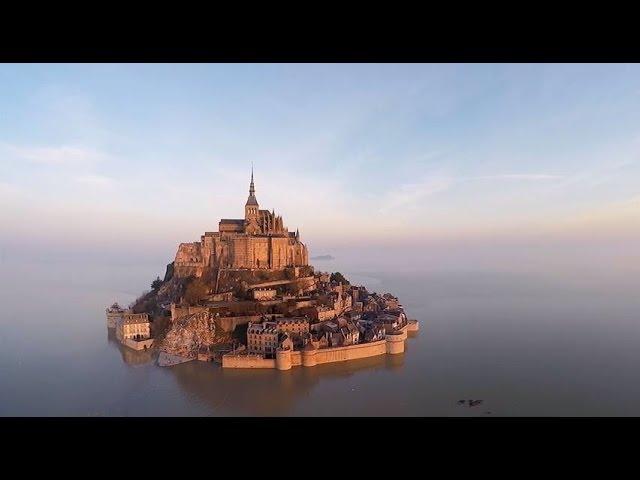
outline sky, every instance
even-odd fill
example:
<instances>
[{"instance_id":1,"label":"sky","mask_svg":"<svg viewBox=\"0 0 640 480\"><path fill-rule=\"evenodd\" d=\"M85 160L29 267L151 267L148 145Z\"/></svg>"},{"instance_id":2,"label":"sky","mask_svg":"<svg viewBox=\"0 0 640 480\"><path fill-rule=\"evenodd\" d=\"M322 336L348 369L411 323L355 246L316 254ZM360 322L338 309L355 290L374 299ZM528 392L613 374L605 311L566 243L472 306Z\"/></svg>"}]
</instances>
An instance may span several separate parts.
<instances>
[{"instance_id":1,"label":"sky","mask_svg":"<svg viewBox=\"0 0 640 480\"><path fill-rule=\"evenodd\" d=\"M298 228L312 255L330 255L358 269L487 269L610 268L640 272L640 65L610 64L2 64L0 70L0 261L31 259L35 261L95 259L170 263L180 242L197 241L203 232L216 230L219 218L242 218L252 164L255 172L256 194L262 208L275 209L292 231Z\"/></svg>"}]
</instances>

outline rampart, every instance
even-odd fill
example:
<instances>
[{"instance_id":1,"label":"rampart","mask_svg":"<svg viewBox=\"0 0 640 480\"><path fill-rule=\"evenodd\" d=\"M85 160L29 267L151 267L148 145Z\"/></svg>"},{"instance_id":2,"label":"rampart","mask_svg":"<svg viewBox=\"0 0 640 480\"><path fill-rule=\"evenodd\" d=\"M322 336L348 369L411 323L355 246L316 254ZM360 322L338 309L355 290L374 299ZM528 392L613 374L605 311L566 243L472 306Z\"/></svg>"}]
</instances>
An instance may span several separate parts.
<instances>
[{"instance_id":1,"label":"rampart","mask_svg":"<svg viewBox=\"0 0 640 480\"><path fill-rule=\"evenodd\" d=\"M260 355L240 354L227 354L222 356L222 364L223 368L276 368L276 359L267 359Z\"/></svg>"},{"instance_id":2,"label":"rampart","mask_svg":"<svg viewBox=\"0 0 640 480\"><path fill-rule=\"evenodd\" d=\"M123 339L122 342L124 345L135 350L145 350L149 348L153 345L154 339L139 340L127 339Z\"/></svg>"},{"instance_id":3,"label":"rampart","mask_svg":"<svg viewBox=\"0 0 640 480\"><path fill-rule=\"evenodd\" d=\"M348 346L317 349L305 349L301 351L284 350L280 349L277 350L275 359L267 359L260 355L237 354L233 353L222 355L222 368L276 368L280 370L288 370L296 366L312 367L321 364L353 360L387 354L395 355L403 353L409 325L405 325L400 331L385 335L385 339L374 342L364 343Z\"/></svg>"},{"instance_id":4,"label":"rampart","mask_svg":"<svg viewBox=\"0 0 640 480\"><path fill-rule=\"evenodd\" d=\"M110 328L116 328L117 322L118 320L122 320L123 318L124 312L107 312L106 316L107 318L107 327Z\"/></svg>"}]
</instances>

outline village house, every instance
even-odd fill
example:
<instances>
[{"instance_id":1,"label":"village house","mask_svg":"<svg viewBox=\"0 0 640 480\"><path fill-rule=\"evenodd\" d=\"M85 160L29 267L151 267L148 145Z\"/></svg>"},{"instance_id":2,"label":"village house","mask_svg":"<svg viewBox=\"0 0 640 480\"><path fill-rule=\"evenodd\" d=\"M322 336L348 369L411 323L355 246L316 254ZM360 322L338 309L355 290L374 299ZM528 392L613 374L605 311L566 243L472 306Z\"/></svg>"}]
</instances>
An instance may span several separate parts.
<instances>
[{"instance_id":1,"label":"village house","mask_svg":"<svg viewBox=\"0 0 640 480\"><path fill-rule=\"evenodd\" d=\"M379 314L374 318L374 323L378 324L383 325L387 331L396 330L400 329L407 324L406 315L401 311L397 310L395 311L386 311Z\"/></svg>"},{"instance_id":2,"label":"village house","mask_svg":"<svg viewBox=\"0 0 640 480\"><path fill-rule=\"evenodd\" d=\"M389 293L385 293L382 297L384 299L385 305L386 308L395 309L399 308L398 298Z\"/></svg>"},{"instance_id":3,"label":"village house","mask_svg":"<svg viewBox=\"0 0 640 480\"><path fill-rule=\"evenodd\" d=\"M260 323L249 322L247 329L247 350L249 354L269 355L273 355L278 347L278 339L279 333L276 322L264 321Z\"/></svg>"},{"instance_id":4,"label":"village house","mask_svg":"<svg viewBox=\"0 0 640 480\"><path fill-rule=\"evenodd\" d=\"M302 308L298 311L301 313L308 316L312 320L318 322L322 322L334 318L336 315L336 311L329 306L325 305L315 305L310 307Z\"/></svg>"},{"instance_id":5,"label":"village house","mask_svg":"<svg viewBox=\"0 0 640 480\"><path fill-rule=\"evenodd\" d=\"M328 346L333 347L340 346L354 345L360 343L360 331L354 322L344 317L340 317L329 321L322 322L312 325L313 332L319 337L325 335L328 341Z\"/></svg>"},{"instance_id":6,"label":"village house","mask_svg":"<svg viewBox=\"0 0 640 480\"><path fill-rule=\"evenodd\" d=\"M116 337L122 340L126 339L135 340L144 340L150 338L150 328L149 315L146 313L140 313L136 314L132 313L124 313L121 320L118 321L116 327Z\"/></svg>"},{"instance_id":7,"label":"village house","mask_svg":"<svg viewBox=\"0 0 640 480\"><path fill-rule=\"evenodd\" d=\"M213 293L207 297L209 301L214 302L231 302L233 299L233 291L229 291L225 292Z\"/></svg>"},{"instance_id":8,"label":"village house","mask_svg":"<svg viewBox=\"0 0 640 480\"><path fill-rule=\"evenodd\" d=\"M310 330L310 322L308 317L282 317L276 321L278 332L289 335L295 347L300 347L304 345L304 337L308 335Z\"/></svg>"},{"instance_id":9,"label":"village house","mask_svg":"<svg viewBox=\"0 0 640 480\"><path fill-rule=\"evenodd\" d=\"M124 345L137 350L141 350L149 348L153 343L150 333L150 323L148 313L140 313L136 314L127 312L122 315L122 318L118 319L116 323L116 338Z\"/></svg>"},{"instance_id":10,"label":"village house","mask_svg":"<svg viewBox=\"0 0 640 480\"><path fill-rule=\"evenodd\" d=\"M294 348L294 344L291 338L288 334L281 334L279 340L279 348L282 350L293 350Z\"/></svg>"},{"instance_id":11,"label":"village house","mask_svg":"<svg viewBox=\"0 0 640 480\"><path fill-rule=\"evenodd\" d=\"M302 336L310 331L310 323L308 317L282 317L276 320L277 327L279 332Z\"/></svg>"},{"instance_id":12,"label":"village house","mask_svg":"<svg viewBox=\"0 0 640 480\"><path fill-rule=\"evenodd\" d=\"M272 288L268 288L256 288L252 290L253 295L253 299L259 301L267 301L272 300L276 298L277 293L276 289Z\"/></svg>"}]
</instances>

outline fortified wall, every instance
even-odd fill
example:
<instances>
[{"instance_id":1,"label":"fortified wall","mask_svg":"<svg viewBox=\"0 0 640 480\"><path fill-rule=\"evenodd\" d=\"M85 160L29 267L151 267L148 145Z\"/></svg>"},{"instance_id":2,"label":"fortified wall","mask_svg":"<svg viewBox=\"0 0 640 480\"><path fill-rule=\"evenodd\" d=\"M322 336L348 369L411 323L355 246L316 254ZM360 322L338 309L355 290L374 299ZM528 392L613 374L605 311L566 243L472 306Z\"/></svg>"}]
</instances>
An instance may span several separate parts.
<instances>
[{"instance_id":1,"label":"fortified wall","mask_svg":"<svg viewBox=\"0 0 640 480\"><path fill-rule=\"evenodd\" d=\"M394 355L404 353L407 331L416 331L418 327L417 321L407 325L397 332L386 335L385 339L374 342L364 343L348 346L317 349L312 348L299 351L277 349L275 359L267 359L260 355L236 354L227 354L222 356L222 368L274 368L280 370L288 370L296 366L312 367L321 364L353 360L387 354Z\"/></svg>"}]
</instances>

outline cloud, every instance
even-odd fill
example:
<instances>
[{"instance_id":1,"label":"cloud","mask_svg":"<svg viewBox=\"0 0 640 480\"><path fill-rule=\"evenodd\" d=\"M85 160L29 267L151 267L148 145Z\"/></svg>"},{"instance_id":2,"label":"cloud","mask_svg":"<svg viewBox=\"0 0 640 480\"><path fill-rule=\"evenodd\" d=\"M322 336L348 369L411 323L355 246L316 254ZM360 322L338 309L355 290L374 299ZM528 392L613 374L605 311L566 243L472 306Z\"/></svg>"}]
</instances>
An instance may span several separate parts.
<instances>
[{"instance_id":1,"label":"cloud","mask_svg":"<svg viewBox=\"0 0 640 480\"><path fill-rule=\"evenodd\" d=\"M82 184L90 186L103 187L112 185L114 182L112 178L100 175L88 174L90 175L84 175L75 177L75 181Z\"/></svg>"},{"instance_id":2,"label":"cloud","mask_svg":"<svg viewBox=\"0 0 640 480\"><path fill-rule=\"evenodd\" d=\"M423 199L429 196L448 190L453 183L452 178L441 176L436 176L425 179L419 183L407 184L403 184L396 189L389 192L383 199L382 205L380 209L380 213L387 213L397 208L416 204Z\"/></svg>"},{"instance_id":3,"label":"cloud","mask_svg":"<svg viewBox=\"0 0 640 480\"><path fill-rule=\"evenodd\" d=\"M0 198L4 198L15 197L23 193L21 189L17 186L12 184L0 181Z\"/></svg>"},{"instance_id":4,"label":"cloud","mask_svg":"<svg viewBox=\"0 0 640 480\"><path fill-rule=\"evenodd\" d=\"M418 183L410 183L402 185L397 189L389 193L384 199L383 206L379 211L386 212L398 207L414 204L429 196L446 191L456 182L467 180L510 180L533 181L539 181L560 179L564 177L558 175L544 174L498 174L496 175L489 175L469 177L451 177L439 175L429 177Z\"/></svg>"},{"instance_id":5,"label":"cloud","mask_svg":"<svg viewBox=\"0 0 640 480\"><path fill-rule=\"evenodd\" d=\"M17 157L34 163L55 166L71 166L92 165L106 159L107 155L92 149L79 146L59 146L37 147L29 147L10 145L4 145L9 152Z\"/></svg>"},{"instance_id":6,"label":"cloud","mask_svg":"<svg viewBox=\"0 0 640 480\"><path fill-rule=\"evenodd\" d=\"M496 179L499 180L517 180L532 181L549 180L560 179L564 177L558 175L542 174L500 174L496 175L489 175L473 177L469 179L488 180Z\"/></svg>"}]
</instances>

